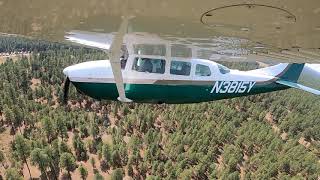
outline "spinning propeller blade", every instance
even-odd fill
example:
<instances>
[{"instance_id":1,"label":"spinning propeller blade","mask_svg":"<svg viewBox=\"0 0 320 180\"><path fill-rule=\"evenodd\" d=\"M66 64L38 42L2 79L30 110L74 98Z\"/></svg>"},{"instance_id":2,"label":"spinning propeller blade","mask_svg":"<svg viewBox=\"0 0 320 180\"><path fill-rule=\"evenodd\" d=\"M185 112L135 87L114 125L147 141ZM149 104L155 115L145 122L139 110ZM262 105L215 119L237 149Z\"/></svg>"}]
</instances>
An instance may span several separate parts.
<instances>
[{"instance_id":1,"label":"spinning propeller blade","mask_svg":"<svg viewBox=\"0 0 320 180\"><path fill-rule=\"evenodd\" d=\"M70 81L71 80L67 77L64 84L64 96L63 103L66 104L67 104L69 91Z\"/></svg>"}]
</instances>

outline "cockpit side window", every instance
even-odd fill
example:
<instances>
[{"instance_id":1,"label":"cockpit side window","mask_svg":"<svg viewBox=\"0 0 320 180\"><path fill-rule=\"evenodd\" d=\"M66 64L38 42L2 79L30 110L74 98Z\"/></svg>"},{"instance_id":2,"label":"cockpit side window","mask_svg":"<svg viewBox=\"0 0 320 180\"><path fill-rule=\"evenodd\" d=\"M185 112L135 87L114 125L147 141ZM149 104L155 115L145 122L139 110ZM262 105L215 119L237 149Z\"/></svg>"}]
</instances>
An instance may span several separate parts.
<instances>
[{"instance_id":1,"label":"cockpit side window","mask_svg":"<svg viewBox=\"0 0 320 180\"><path fill-rule=\"evenodd\" d=\"M156 73L160 74L164 74L165 70L165 61L164 59L160 59L146 58L136 57L134 60L133 66L132 69L133 70L140 72Z\"/></svg>"},{"instance_id":2,"label":"cockpit side window","mask_svg":"<svg viewBox=\"0 0 320 180\"><path fill-rule=\"evenodd\" d=\"M205 65L197 64L196 66L195 75L198 76L211 76L211 71L209 67Z\"/></svg>"},{"instance_id":3,"label":"cockpit side window","mask_svg":"<svg viewBox=\"0 0 320 180\"><path fill-rule=\"evenodd\" d=\"M218 68L221 74L226 74L230 72L230 71L231 70L226 67L220 64L218 64Z\"/></svg>"},{"instance_id":4,"label":"cockpit side window","mask_svg":"<svg viewBox=\"0 0 320 180\"><path fill-rule=\"evenodd\" d=\"M190 74L191 68L191 64L190 62L178 61L171 61L170 72L170 74L179 75L189 76Z\"/></svg>"}]
</instances>

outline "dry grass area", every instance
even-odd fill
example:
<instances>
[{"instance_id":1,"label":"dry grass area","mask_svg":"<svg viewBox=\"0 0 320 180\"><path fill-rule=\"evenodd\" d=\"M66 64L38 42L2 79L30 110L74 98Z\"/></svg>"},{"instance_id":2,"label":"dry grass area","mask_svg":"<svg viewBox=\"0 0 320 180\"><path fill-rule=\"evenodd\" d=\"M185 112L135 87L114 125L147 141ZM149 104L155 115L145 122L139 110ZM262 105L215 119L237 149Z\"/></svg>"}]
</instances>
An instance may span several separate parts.
<instances>
[{"instance_id":1,"label":"dry grass area","mask_svg":"<svg viewBox=\"0 0 320 180\"><path fill-rule=\"evenodd\" d=\"M52 100L54 103L55 104L51 106L56 109L59 105L58 98L56 94L56 91L54 87L52 86L51 85L52 93L51 94L53 98Z\"/></svg>"},{"instance_id":2,"label":"dry grass area","mask_svg":"<svg viewBox=\"0 0 320 180\"><path fill-rule=\"evenodd\" d=\"M32 178L36 178L40 177L41 173L39 169L35 166L32 166L30 160L28 163L30 169L31 175ZM24 178L25 180L29 180L30 177L29 172L27 168L26 164L24 164L23 171Z\"/></svg>"},{"instance_id":3,"label":"dry grass area","mask_svg":"<svg viewBox=\"0 0 320 180\"><path fill-rule=\"evenodd\" d=\"M26 57L30 58L31 54L29 53L20 53L16 54L0 54L0 64L3 64L8 58L13 60L14 62L21 58L22 56L26 56Z\"/></svg>"},{"instance_id":4,"label":"dry grass area","mask_svg":"<svg viewBox=\"0 0 320 180\"><path fill-rule=\"evenodd\" d=\"M14 136L11 136L10 133L10 128L8 127L6 127L4 131L4 132L1 133L0 140L0 149L7 155L5 156L9 155L10 148L10 144L12 141Z\"/></svg>"},{"instance_id":5,"label":"dry grass area","mask_svg":"<svg viewBox=\"0 0 320 180\"><path fill-rule=\"evenodd\" d=\"M36 88L40 85L41 85L41 80L39 79L33 78L32 77L31 82L30 88L31 88L34 92Z\"/></svg>"},{"instance_id":6,"label":"dry grass area","mask_svg":"<svg viewBox=\"0 0 320 180\"><path fill-rule=\"evenodd\" d=\"M306 140L304 137L301 137L298 142L306 148L309 149L311 145L311 143L307 141Z\"/></svg>"},{"instance_id":7,"label":"dry grass area","mask_svg":"<svg viewBox=\"0 0 320 180\"><path fill-rule=\"evenodd\" d=\"M266 63L258 61L256 61L258 64L260 69L261 68L269 67L270 65Z\"/></svg>"},{"instance_id":8,"label":"dry grass area","mask_svg":"<svg viewBox=\"0 0 320 180\"><path fill-rule=\"evenodd\" d=\"M6 157L6 160L8 160L10 153L10 144L12 141L14 136L11 136L10 133L10 128L5 128L4 132L1 133L0 138L0 148L4 153ZM4 178L5 173L4 175L5 170L3 166L1 164L0 167L0 176L1 174ZM4 163L5 166L10 164L8 164L8 163Z\"/></svg>"},{"instance_id":9,"label":"dry grass area","mask_svg":"<svg viewBox=\"0 0 320 180\"><path fill-rule=\"evenodd\" d=\"M274 132L274 133L279 134L280 134L281 129L280 131L280 129L274 121L273 115L269 112L268 112L265 117L266 121L271 125Z\"/></svg>"},{"instance_id":10,"label":"dry grass area","mask_svg":"<svg viewBox=\"0 0 320 180\"><path fill-rule=\"evenodd\" d=\"M223 156L221 155L219 155L217 159L217 164L216 162L217 170L220 171L222 170L224 165L223 162Z\"/></svg>"}]
</instances>

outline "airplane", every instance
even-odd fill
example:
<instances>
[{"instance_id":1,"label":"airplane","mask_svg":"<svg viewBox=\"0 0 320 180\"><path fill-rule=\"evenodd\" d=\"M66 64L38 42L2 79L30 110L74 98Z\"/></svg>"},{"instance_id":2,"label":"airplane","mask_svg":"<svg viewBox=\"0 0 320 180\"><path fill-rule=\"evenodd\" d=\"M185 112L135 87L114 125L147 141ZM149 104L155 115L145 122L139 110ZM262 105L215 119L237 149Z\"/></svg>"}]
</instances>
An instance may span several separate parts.
<instances>
[{"instance_id":1,"label":"airplane","mask_svg":"<svg viewBox=\"0 0 320 180\"><path fill-rule=\"evenodd\" d=\"M166 41L154 35L141 34L127 34L122 37L117 49L120 54L115 58L120 60L107 60L89 61L67 67L63 71L67 78L65 82L65 102L67 101L68 91L70 83L74 85L78 91L95 99L102 100L118 100L123 102L180 104L185 103L196 103L245 96L294 88L303 90L320 96L320 91L303 85L297 82L302 72L305 68L305 63L282 63L275 65L258 69L246 71L242 71L230 69L214 61L197 57L202 50L211 50L212 54L216 60L225 58L225 54L219 54L219 47L213 48L201 48L190 45L177 44L177 42ZM67 34L66 39L71 42L91 47L105 50L115 48L104 42L114 42L110 39L118 38L116 35L77 31L74 31ZM319 79L319 66L311 65L307 65L311 67L316 67L315 71ZM120 66L112 65L120 62ZM235 55L240 53L233 52ZM119 75L121 80L119 83Z\"/></svg>"},{"instance_id":2,"label":"airplane","mask_svg":"<svg viewBox=\"0 0 320 180\"><path fill-rule=\"evenodd\" d=\"M254 90L261 82L268 80L267 76L274 81L275 87L295 87L318 94L316 90L298 84L295 80L299 75L301 69L305 70L307 66L298 65L294 63L320 63L320 25L318 20L320 16L320 0L311 0L307 2L296 0L271 0L267 2L240 0L204 0L200 2L189 0L164 0L158 1L138 0L134 1L124 0L119 1L109 0L94 0L90 1L80 0L45 2L41 0L34 0L26 5L18 0L10 1L0 1L0 8L4 11L0 11L1 19L0 33L21 35L29 37L38 38L54 41L64 42L65 33L76 29L91 32L99 32L113 38L110 42L105 40L105 35L97 36L92 39L90 34L85 34L91 38L75 37L74 40L83 45L104 50L109 54L109 61L105 61L108 72L112 72L114 82L119 100L123 102L140 101L127 93L132 77L125 73L133 73L131 66L134 62L133 55L138 53L129 52L129 58L125 69L121 71L121 47L126 43L126 37L131 33L149 33L157 35L161 40L184 45L191 45L196 48L209 48L209 57L205 58L197 58L192 51L191 56L186 58L191 64L190 75L188 81L196 81L194 64L207 62L213 76L220 72L213 68L219 66L211 64L207 60L214 61L222 59L236 61L249 60L282 62L291 63L286 65L293 73L289 73L292 79L285 78L268 70L266 74L264 70L260 70L261 76L258 70L249 72L262 79L250 79L247 89L251 93L258 92ZM165 68L162 76L158 75L159 80L174 80L170 76L171 57L175 58L170 52L169 44L166 44ZM208 90L210 94L217 80L218 81L238 81L241 88L246 79L224 79L209 79L211 86ZM77 84L70 67L65 70L70 81ZM137 72L135 76L140 73L144 73L145 79L153 77L155 73ZM216 47L222 47L222 50L215 51L210 49ZM237 71L231 69L229 75ZM66 87L71 83L66 80ZM312 76L318 79L315 72ZM95 65L87 64L89 68ZM313 68L318 72L320 68ZM225 78L228 75L220 75ZM223 82L221 88L225 88ZM280 69L284 70L283 64Z\"/></svg>"}]
</instances>

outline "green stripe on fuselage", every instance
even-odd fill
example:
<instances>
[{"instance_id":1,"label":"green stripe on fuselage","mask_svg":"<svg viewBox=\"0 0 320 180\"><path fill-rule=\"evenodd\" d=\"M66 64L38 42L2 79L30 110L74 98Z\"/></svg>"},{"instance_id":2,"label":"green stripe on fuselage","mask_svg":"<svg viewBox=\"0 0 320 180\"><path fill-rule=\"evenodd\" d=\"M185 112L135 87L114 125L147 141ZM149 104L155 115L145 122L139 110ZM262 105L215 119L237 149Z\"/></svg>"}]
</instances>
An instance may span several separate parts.
<instances>
[{"instance_id":1,"label":"green stripe on fuselage","mask_svg":"<svg viewBox=\"0 0 320 180\"><path fill-rule=\"evenodd\" d=\"M218 93L214 92L210 93L213 87L214 83L211 85L174 85L144 84L125 84L125 90L127 98L131 99L135 102L152 103L170 103L174 104L187 103L193 103L225 99L256 94L286 89L289 87L275 83L265 84L255 84L252 88L250 92L238 93ZM72 82L78 90L91 97L95 99L102 100L102 99L109 100L117 100L118 96L119 96L117 90L115 83L102 83L80 82Z\"/></svg>"}]
</instances>

